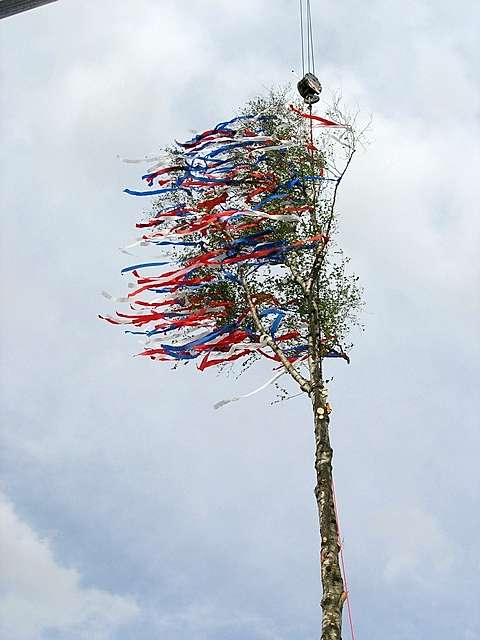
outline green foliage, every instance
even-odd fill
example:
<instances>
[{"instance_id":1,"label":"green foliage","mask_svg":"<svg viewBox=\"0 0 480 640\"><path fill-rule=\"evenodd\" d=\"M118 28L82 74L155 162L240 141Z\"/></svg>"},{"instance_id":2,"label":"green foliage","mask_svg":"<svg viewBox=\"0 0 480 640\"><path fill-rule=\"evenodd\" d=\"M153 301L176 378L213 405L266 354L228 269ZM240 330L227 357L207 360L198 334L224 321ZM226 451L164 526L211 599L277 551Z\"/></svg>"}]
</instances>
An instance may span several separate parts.
<instances>
[{"instance_id":1,"label":"green foliage","mask_svg":"<svg viewBox=\"0 0 480 640\"><path fill-rule=\"evenodd\" d=\"M353 327L360 326L359 315L363 307L362 291L358 276L348 271L349 258L345 258L335 242L337 227L337 216L334 208L336 191L339 183L314 185L299 187L294 193L297 205L308 205L314 209L314 215L294 227L286 223L276 224L275 237L293 241L306 238L319 233L328 233L329 241L325 247L321 266L312 284L320 315L319 320L322 337L333 337L332 343L347 351L353 346L347 343ZM278 118L269 121L269 134L281 139L297 139L305 144L286 154L275 152L270 155L268 167L282 182L296 175L302 176L319 174L327 167L335 168L341 180L344 166L355 150L356 137L353 128L349 126L340 149L331 138L313 133L315 145L319 150L316 154L307 149L312 133L308 120L298 118L290 108L289 90L272 91L266 96L256 97L247 104L241 113L274 113ZM295 301L297 312L285 321L292 329L307 324L312 312L312 302L293 275L292 270L306 283L311 276L315 252L302 252L289 255L286 267L253 276L256 290L268 292L283 302ZM326 116L348 125L342 115L338 101L329 110ZM302 104L296 103L296 107L302 110Z\"/></svg>"}]
</instances>

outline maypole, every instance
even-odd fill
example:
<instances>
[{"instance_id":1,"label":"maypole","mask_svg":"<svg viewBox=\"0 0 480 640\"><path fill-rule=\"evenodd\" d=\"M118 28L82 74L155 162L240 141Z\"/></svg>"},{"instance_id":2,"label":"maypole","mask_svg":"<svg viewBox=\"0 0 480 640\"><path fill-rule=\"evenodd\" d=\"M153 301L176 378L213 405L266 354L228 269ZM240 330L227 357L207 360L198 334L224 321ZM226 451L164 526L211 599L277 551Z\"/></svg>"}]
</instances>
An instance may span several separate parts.
<instances>
[{"instance_id":1,"label":"maypole","mask_svg":"<svg viewBox=\"0 0 480 640\"><path fill-rule=\"evenodd\" d=\"M316 302L321 293L318 289L319 284L314 274L310 281L309 300L311 307L309 366L311 377L313 383L310 395L314 416L315 462L316 481L315 492L319 518L320 532L320 569L322 588L322 640L339 640L342 635L342 618L343 604L347 602L349 624L352 640L355 640L349 596L344 576L345 568L340 534L332 468L333 450L330 443L329 427L331 410L322 370L322 361L319 348L322 342L322 327ZM310 123L310 151L313 167L315 150L313 135L313 105L319 102L322 86L315 74L315 54L310 0L299 0L302 70L303 76L297 85L298 91L308 107ZM326 235L329 235L333 218L337 189L353 155L353 149L344 170L336 184L331 204L331 209L326 228ZM314 269L321 268L326 249L326 244L316 250ZM315 208L317 199L315 183L309 185L313 192L312 197Z\"/></svg>"},{"instance_id":2,"label":"maypole","mask_svg":"<svg viewBox=\"0 0 480 640\"><path fill-rule=\"evenodd\" d=\"M122 251L136 257L120 273L130 280L127 294L117 299L104 291L104 296L126 307L101 318L114 325L127 325L126 332L145 339L139 358L176 364L195 363L200 372L213 366L221 368L240 363L243 371L260 361L273 363L273 375L259 388L246 395L219 401L216 408L249 396L288 376L310 400L314 416L316 496L320 524L322 601L322 640L341 640L343 604L349 601L341 568L342 558L332 470L332 452L329 431L331 409L323 371L324 359L337 358L349 362L347 337L362 301L356 277L348 275L345 260L334 240L337 223L335 208L338 189L355 153L356 136L352 126L335 104L324 116L312 113L319 100L321 85L316 76L310 1L299 0L303 76L297 85L302 100L291 101L281 91L252 99L238 114L146 160L150 165L142 177L146 187L124 190L129 196L153 198L150 215L135 224L140 235Z\"/></svg>"}]
</instances>

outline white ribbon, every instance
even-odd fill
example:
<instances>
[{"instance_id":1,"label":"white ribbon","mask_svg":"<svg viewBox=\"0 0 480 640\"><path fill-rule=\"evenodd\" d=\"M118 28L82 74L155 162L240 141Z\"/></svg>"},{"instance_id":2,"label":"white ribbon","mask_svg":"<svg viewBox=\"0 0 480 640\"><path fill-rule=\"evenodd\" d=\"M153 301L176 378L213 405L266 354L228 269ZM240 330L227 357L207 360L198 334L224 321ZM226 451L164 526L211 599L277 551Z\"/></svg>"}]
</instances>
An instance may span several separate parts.
<instances>
[{"instance_id":1,"label":"white ribbon","mask_svg":"<svg viewBox=\"0 0 480 640\"><path fill-rule=\"evenodd\" d=\"M125 303L129 302L129 298L127 297L115 297L106 291L103 290L101 293L102 296L109 300L113 301L117 303Z\"/></svg>"},{"instance_id":2,"label":"white ribbon","mask_svg":"<svg viewBox=\"0 0 480 640\"><path fill-rule=\"evenodd\" d=\"M262 385L256 389L246 394L234 397L228 399L222 400L214 404L214 409L216 410L227 404L252 396L259 392L263 390L273 383L287 372L284 370L278 373Z\"/></svg>"}]
</instances>

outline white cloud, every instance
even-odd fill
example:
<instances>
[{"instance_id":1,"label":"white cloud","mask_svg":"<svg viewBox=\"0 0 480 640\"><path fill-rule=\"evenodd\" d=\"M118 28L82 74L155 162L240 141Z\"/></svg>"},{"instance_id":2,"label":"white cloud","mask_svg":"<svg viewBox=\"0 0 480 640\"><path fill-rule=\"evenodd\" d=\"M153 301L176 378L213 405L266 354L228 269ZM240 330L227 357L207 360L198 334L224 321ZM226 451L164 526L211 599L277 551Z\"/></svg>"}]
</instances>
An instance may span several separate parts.
<instances>
[{"instance_id":1,"label":"white cloud","mask_svg":"<svg viewBox=\"0 0 480 640\"><path fill-rule=\"evenodd\" d=\"M5 640L37 640L48 630L60 632L63 639L82 640L106 640L112 637L118 627L134 619L140 611L132 600L97 589L82 586L80 574L77 570L60 566L55 560L48 542L40 538L15 512L12 504L0 493L1 574L0 579L0 635Z\"/></svg>"}]
</instances>

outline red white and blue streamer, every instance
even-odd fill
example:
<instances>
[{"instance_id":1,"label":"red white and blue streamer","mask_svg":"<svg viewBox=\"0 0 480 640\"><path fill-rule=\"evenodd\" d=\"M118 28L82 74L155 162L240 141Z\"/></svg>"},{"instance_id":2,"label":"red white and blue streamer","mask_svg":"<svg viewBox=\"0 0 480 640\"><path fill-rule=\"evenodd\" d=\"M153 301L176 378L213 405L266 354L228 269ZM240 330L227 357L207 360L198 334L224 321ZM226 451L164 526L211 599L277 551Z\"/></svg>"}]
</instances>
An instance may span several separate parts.
<instances>
[{"instance_id":1,"label":"red white and blue streamer","mask_svg":"<svg viewBox=\"0 0 480 640\"><path fill-rule=\"evenodd\" d=\"M288 240L276 233L276 225L289 224L293 228L310 215L311 207L298 196L305 184L334 182L339 178L323 169L319 175L292 175L281 183L268 167L272 152L286 154L300 144L297 140L279 139L267 133L272 115L251 116L245 115L220 123L184 142L177 142L175 151L144 159L155 164L141 177L146 186L139 189L124 189L127 194L139 197L156 197L157 201L150 217L136 225L141 235L123 251L130 255L139 255L140 260L123 268L121 274L131 278L128 295L116 299L105 292L106 297L128 305L129 309L101 318L114 325L131 325L125 332L141 336L145 342L144 349L138 355L160 361L183 362L195 360L200 370L254 355L278 361L278 357L268 348L254 324L246 298L221 297L222 283L241 289L241 278L246 268L252 272L284 264L290 254L311 250L329 241L326 236L319 234ZM287 320L294 311L287 302L281 303L269 294L256 294L257 314L265 330L277 343L291 363L303 360L308 350L306 332L300 327L291 328ZM297 117L314 119L326 128L342 126L329 120L303 113L292 106L292 111ZM342 351L333 344L326 344L324 357L345 357ZM159 250L161 254L143 258L134 251Z\"/></svg>"}]
</instances>

